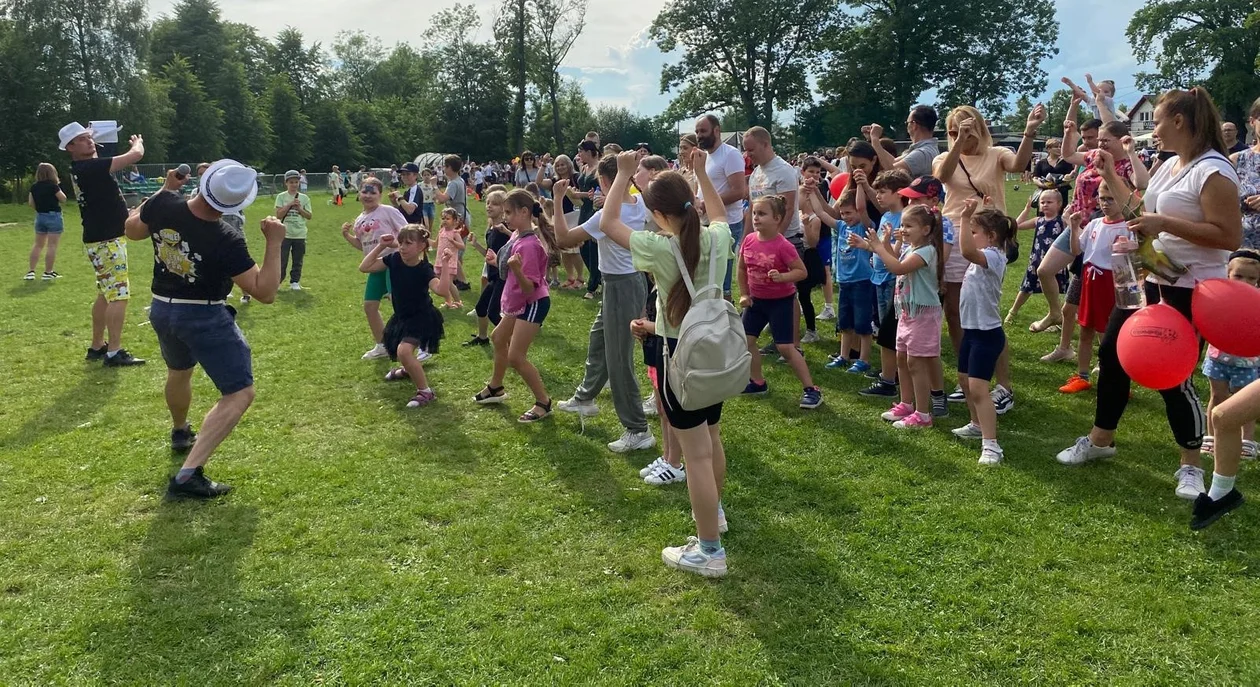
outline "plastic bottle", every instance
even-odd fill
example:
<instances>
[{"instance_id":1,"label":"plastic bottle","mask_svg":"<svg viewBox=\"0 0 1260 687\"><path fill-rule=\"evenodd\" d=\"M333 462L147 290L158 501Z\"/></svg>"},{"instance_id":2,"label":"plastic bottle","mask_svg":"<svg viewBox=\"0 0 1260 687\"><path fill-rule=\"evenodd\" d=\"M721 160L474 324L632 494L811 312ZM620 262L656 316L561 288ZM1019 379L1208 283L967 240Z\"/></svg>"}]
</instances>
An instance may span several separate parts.
<instances>
[{"instance_id":1,"label":"plastic bottle","mask_svg":"<svg viewBox=\"0 0 1260 687\"><path fill-rule=\"evenodd\" d=\"M1135 310L1143 308L1147 305L1143 282L1140 276L1137 256L1138 242L1123 236L1116 239L1112 246L1112 268L1116 298L1115 307L1128 310Z\"/></svg>"}]
</instances>

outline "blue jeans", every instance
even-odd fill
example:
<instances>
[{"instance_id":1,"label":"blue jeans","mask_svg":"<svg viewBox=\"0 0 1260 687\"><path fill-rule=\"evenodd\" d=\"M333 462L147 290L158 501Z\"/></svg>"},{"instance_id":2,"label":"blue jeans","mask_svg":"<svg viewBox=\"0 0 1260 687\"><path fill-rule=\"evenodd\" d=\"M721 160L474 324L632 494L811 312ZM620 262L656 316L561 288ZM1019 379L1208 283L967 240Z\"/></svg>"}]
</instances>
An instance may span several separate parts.
<instances>
[{"instance_id":1,"label":"blue jeans","mask_svg":"<svg viewBox=\"0 0 1260 687\"><path fill-rule=\"evenodd\" d=\"M729 226L733 240L733 248L738 255L740 243L743 233L744 224L742 220L741 222L730 223ZM731 295L732 279L732 271L734 260L729 259L723 283L723 291L725 295Z\"/></svg>"},{"instance_id":2,"label":"blue jeans","mask_svg":"<svg viewBox=\"0 0 1260 687\"><path fill-rule=\"evenodd\" d=\"M173 304L154 299L151 304L150 322L158 340L163 358L169 369L179 371L191 369L199 364L221 393L226 396L253 386L251 350L235 320L235 311L224 304L213 305Z\"/></svg>"}]
</instances>

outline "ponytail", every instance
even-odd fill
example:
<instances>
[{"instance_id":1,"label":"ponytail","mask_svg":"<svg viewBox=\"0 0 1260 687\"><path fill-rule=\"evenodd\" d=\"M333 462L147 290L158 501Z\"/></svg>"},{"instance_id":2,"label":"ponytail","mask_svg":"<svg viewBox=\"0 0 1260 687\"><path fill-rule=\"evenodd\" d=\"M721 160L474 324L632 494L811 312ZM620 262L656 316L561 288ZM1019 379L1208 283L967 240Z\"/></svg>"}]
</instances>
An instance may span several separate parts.
<instances>
[{"instance_id":1,"label":"ponytail","mask_svg":"<svg viewBox=\"0 0 1260 687\"><path fill-rule=\"evenodd\" d=\"M1191 141L1188 151L1177 151L1182 160L1191 160L1212 149L1225 156L1229 154L1224 142L1220 113L1207 90L1202 86L1195 86L1188 91L1174 90L1168 91L1159 98L1157 106L1162 108L1164 117L1180 115L1185 121Z\"/></svg>"},{"instance_id":2,"label":"ponytail","mask_svg":"<svg viewBox=\"0 0 1260 687\"><path fill-rule=\"evenodd\" d=\"M663 215L681 220L676 235L687 273L694 279L700 258L701 236L702 231L699 214L693 203L694 196L687 180L677 172L665 171L657 175L641 196L647 208ZM691 297L681 277L670 289L667 296L666 321L674 326L680 325L691 305Z\"/></svg>"},{"instance_id":3,"label":"ponytail","mask_svg":"<svg viewBox=\"0 0 1260 687\"><path fill-rule=\"evenodd\" d=\"M993 246L1002 250L1008 255L1017 254L1019 249L1018 238L1018 224L1015 219L999 210L991 208L986 208L975 213L971 221L988 235L990 236ZM966 230L965 226L960 230Z\"/></svg>"}]
</instances>

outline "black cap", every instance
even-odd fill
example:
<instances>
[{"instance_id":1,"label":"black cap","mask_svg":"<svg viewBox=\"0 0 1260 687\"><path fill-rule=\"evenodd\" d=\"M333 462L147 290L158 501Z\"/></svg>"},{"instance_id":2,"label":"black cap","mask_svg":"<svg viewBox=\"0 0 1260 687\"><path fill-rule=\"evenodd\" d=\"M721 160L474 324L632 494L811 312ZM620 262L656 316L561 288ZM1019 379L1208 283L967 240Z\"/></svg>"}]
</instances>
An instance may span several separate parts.
<instances>
[{"instance_id":1,"label":"black cap","mask_svg":"<svg viewBox=\"0 0 1260 687\"><path fill-rule=\"evenodd\" d=\"M652 153L651 147L648 143L644 142L639 142L635 147L636 150L646 150L649 154Z\"/></svg>"},{"instance_id":2,"label":"black cap","mask_svg":"<svg viewBox=\"0 0 1260 687\"><path fill-rule=\"evenodd\" d=\"M413 173L417 174L420 172L420 168L413 162L408 162L400 167L398 171L405 173Z\"/></svg>"}]
</instances>

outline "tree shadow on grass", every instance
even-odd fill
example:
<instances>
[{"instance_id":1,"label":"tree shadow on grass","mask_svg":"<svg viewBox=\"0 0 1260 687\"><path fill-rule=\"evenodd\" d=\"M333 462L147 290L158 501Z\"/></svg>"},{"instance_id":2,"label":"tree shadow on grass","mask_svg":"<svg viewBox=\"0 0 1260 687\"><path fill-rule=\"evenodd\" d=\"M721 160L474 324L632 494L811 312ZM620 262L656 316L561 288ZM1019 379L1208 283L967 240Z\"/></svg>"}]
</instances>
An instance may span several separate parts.
<instances>
[{"instance_id":1,"label":"tree shadow on grass","mask_svg":"<svg viewBox=\"0 0 1260 687\"><path fill-rule=\"evenodd\" d=\"M76 385L62 392L46 408L30 417L24 424L0 439L0 449L19 449L31 446L53 436L69 432L84 422L107 402L118 390L119 370L94 366L83 371Z\"/></svg>"},{"instance_id":2,"label":"tree shadow on grass","mask_svg":"<svg viewBox=\"0 0 1260 687\"><path fill-rule=\"evenodd\" d=\"M88 640L88 651L97 657L103 682L110 684L235 684L268 682L292 670L308 653L307 627L311 623L295 597L286 590L256 590L248 593L241 591L241 563L253 543L259 518L256 508L228 503L185 503L163 502L157 509L131 573L130 586L125 595L126 611L95 627Z\"/></svg>"},{"instance_id":3,"label":"tree shadow on grass","mask_svg":"<svg viewBox=\"0 0 1260 687\"><path fill-rule=\"evenodd\" d=\"M53 285L53 282L39 280L28 282L25 281L10 288L8 292L9 297L14 298L24 298L42 295Z\"/></svg>"}]
</instances>

